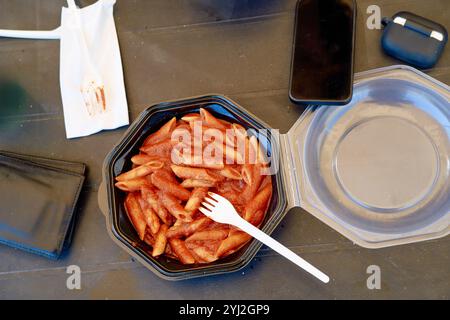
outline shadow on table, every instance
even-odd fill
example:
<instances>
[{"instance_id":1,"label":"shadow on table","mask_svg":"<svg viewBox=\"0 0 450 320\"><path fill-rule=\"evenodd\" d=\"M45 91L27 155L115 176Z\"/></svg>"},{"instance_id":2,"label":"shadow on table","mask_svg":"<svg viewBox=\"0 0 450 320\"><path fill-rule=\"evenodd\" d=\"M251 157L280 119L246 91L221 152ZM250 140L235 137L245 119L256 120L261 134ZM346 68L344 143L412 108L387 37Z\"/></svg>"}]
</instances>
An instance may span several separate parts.
<instances>
[{"instance_id":1,"label":"shadow on table","mask_svg":"<svg viewBox=\"0 0 450 320\"><path fill-rule=\"evenodd\" d=\"M12 129L11 125L19 119L25 116L31 112L34 114L42 112L43 108L30 97L24 89L16 82L6 79L0 79L0 130L3 131L7 129ZM32 106L32 112L30 109Z\"/></svg>"}]
</instances>

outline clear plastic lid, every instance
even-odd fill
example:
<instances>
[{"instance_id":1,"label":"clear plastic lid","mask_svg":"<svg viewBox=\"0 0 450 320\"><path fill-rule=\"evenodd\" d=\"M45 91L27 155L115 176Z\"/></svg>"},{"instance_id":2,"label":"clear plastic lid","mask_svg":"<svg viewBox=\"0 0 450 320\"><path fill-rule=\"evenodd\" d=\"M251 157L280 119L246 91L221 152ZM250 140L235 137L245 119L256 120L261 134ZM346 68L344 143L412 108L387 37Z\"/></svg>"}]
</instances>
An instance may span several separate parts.
<instances>
[{"instance_id":1,"label":"clear plastic lid","mask_svg":"<svg viewBox=\"0 0 450 320\"><path fill-rule=\"evenodd\" d=\"M291 206L300 206L359 245L370 248L376 248L442 237L449 233L450 212L450 130L449 87L412 68L404 66L395 66L362 73L356 76L353 99L348 105L335 107L310 107L282 139L286 177Z\"/></svg>"}]
</instances>

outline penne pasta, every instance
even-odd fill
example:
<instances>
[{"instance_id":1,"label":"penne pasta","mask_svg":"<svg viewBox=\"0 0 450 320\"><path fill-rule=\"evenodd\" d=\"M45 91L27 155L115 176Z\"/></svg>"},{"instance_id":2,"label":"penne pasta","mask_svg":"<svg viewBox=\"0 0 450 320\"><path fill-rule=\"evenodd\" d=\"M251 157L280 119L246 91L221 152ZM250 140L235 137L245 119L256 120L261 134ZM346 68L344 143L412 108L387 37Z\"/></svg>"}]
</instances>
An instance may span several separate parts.
<instances>
[{"instance_id":1,"label":"penne pasta","mask_svg":"<svg viewBox=\"0 0 450 320\"><path fill-rule=\"evenodd\" d=\"M264 211L268 205L272 195L272 185L269 184L264 188L246 205L244 213L244 218L251 223L258 225L261 221L261 217L256 214L260 211Z\"/></svg>"},{"instance_id":2,"label":"penne pasta","mask_svg":"<svg viewBox=\"0 0 450 320\"><path fill-rule=\"evenodd\" d=\"M215 255L219 257L221 257L232 251L234 252L234 251L242 246L248 242L252 238L247 233L240 231L239 231L230 235L229 237L222 241Z\"/></svg>"},{"instance_id":3,"label":"penne pasta","mask_svg":"<svg viewBox=\"0 0 450 320\"><path fill-rule=\"evenodd\" d=\"M184 241L177 239L170 239L169 242L172 249L175 254L180 260L183 264L193 264L196 262L195 259L192 254L189 250L184 243Z\"/></svg>"},{"instance_id":4,"label":"penne pasta","mask_svg":"<svg viewBox=\"0 0 450 320\"><path fill-rule=\"evenodd\" d=\"M123 181L135 179L148 175L153 172L163 167L164 163L156 160L157 161L152 161L145 164L137 167L127 172L122 174L117 177L116 178L117 181Z\"/></svg>"},{"instance_id":5,"label":"penne pasta","mask_svg":"<svg viewBox=\"0 0 450 320\"><path fill-rule=\"evenodd\" d=\"M157 157L151 156L144 154L139 154L137 155L132 157L131 160L133 164L140 166L152 161L159 160L161 160Z\"/></svg>"},{"instance_id":6,"label":"penne pasta","mask_svg":"<svg viewBox=\"0 0 450 320\"><path fill-rule=\"evenodd\" d=\"M185 179L181 184L182 187L187 188L195 188L206 187L208 188L213 187L217 184L216 183L212 181L201 180L189 179Z\"/></svg>"},{"instance_id":7,"label":"penne pasta","mask_svg":"<svg viewBox=\"0 0 450 320\"><path fill-rule=\"evenodd\" d=\"M233 125L232 123L232 129L233 131L235 136L237 137L238 141L242 142L246 140L248 136L247 133L246 129L242 126L238 124L234 123Z\"/></svg>"},{"instance_id":8,"label":"penne pasta","mask_svg":"<svg viewBox=\"0 0 450 320\"><path fill-rule=\"evenodd\" d=\"M171 247L169 242L167 241L166 245L165 252L164 254L169 257L175 259L177 259L177 257L173 251Z\"/></svg>"},{"instance_id":9,"label":"penne pasta","mask_svg":"<svg viewBox=\"0 0 450 320\"><path fill-rule=\"evenodd\" d=\"M184 208L187 212L191 215L196 211L198 210L202 202L206 196L209 188L201 187L200 188L196 188L192 191L191 196L187 202Z\"/></svg>"},{"instance_id":10,"label":"penne pasta","mask_svg":"<svg viewBox=\"0 0 450 320\"><path fill-rule=\"evenodd\" d=\"M200 111L201 120L205 123L208 127L213 128L224 130L228 127L216 118L204 108L201 108Z\"/></svg>"},{"instance_id":11,"label":"penne pasta","mask_svg":"<svg viewBox=\"0 0 450 320\"><path fill-rule=\"evenodd\" d=\"M244 155L240 153L240 150L232 148L232 147L225 145L224 148L224 154L226 161L227 164L241 164L245 163Z\"/></svg>"},{"instance_id":12,"label":"penne pasta","mask_svg":"<svg viewBox=\"0 0 450 320\"><path fill-rule=\"evenodd\" d=\"M191 128L190 127L189 123L182 121L181 121L177 123L176 127L173 132L177 131L178 130L182 130L183 132L185 131L189 132Z\"/></svg>"},{"instance_id":13,"label":"penne pasta","mask_svg":"<svg viewBox=\"0 0 450 320\"><path fill-rule=\"evenodd\" d=\"M215 254L217 251L222 242L221 240L214 240L216 241L211 241L197 242L198 244L203 246L204 247L209 251ZM189 241L188 243L190 243Z\"/></svg>"},{"instance_id":14,"label":"penne pasta","mask_svg":"<svg viewBox=\"0 0 450 320\"><path fill-rule=\"evenodd\" d=\"M259 210L255 212L249 217L248 223L249 222L255 226L260 226L263 221L264 217L264 215L265 211L261 210Z\"/></svg>"},{"instance_id":15,"label":"penne pasta","mask_svg":"<svg viewBox=\"0 0 450 320\"><path fill-rule=\"evenodd\" d=\"M243 166L242 167L241 174L242 178L247 185L251 185L253 181L253 166L248 164L247 164Z\"/></svg>"},{"instance_id":16,"label":"penne pasta","mask_svg":"<svg viewBox=\"0 0 450 320\"><path fill-rule=\"evenodd\" d=\"M199 231L193 234L185 240L188 242L189 241L210 241L223 240L228 237L229 232L228 228L222 228L220 229L216 229Z\"/></svg>"},{"instance_id":17,"label":"penne pasta","mask_svg":"<svg viewBox=\"0 0 450 320\"><path fill-rule=\"evenodd\" d=\"M252 199L253 199L257 192L259 188L264 177L262 176L261 171L261 166L259 165L254 165L250 166L248 171L250 176L250 184L247 184L244 189L242 193L242 198L244 202L248 202Z\"/></svg>"},{"instance_id":18,"label":"penne pasta","mask_svg":"<svg viewBox=\"0 0 450 320\"><path fill-rule=\"evenodd\" d=\"M245 182L242 180L234 180L230 183L233 191L238 194L241 194L245 186Z\"/></svg>"},{"instance_id":19,"label":"penne pasta","mask_svg":"<svg viewBox=\"0 0 450 320\"><path fill-rule=\"evenodd\" d=\"M232 125L233 124L229 122L229 121L221 119L216 119L223 124L227 129L231 128Z\"/></svg>"},{"instance_id":20,"label":"penne pasta","mask_svg":"<svg viewBox=\"0 0 450 320\"><path fill-rule=\"evenodd\" d=\"M167 139L170 138L171 134L175 128L176 126L177 121L176 117L174 117L164 125L157 131L149 136L148 137L144 142L143 145L145 146L155 144L162 141Z\"/></svg>"},{"instance_id":21,"label":"penne pasta","mask_svg":"<svg viewBox=\"0 0 450 320\"><path fill-rule=\"evenodd\" d=\"M171 182L178 184L178 181L176 177L173 173L169 166L169 168L167 170L163 169L159 170L156 172L154 173L158 176Z\"/></svg>"},{"instance_id":22,"label":"penne pasta","mask_svg":"<svg viewBox=\"0 0 450 320\"><path fill-rule=\"evenodd\" d=\"M183 166L172 165L171 167L176 176L180 178L185 179L203 180L208 181L215 182L223 180L223 177L218 174L217 174L212 171L203 168L181 167Z\"/></svg>"},{"instance_id":23,"label":"penne pasta","mask_svg":"<svg viewBox=\"0 0 450 320\"><path fill-rule=\"evenodd\" d=\"M220 193L218 193L229 200L235 207L238 211L239 212L238 208L240 208L240 204L242 199L240 199L240 195L234 192L229 191Z\"/></svg>"},{"instance_id":24,"label":"penne pasta","mask_svg":"<svg viewBox=\"0 0 450 320\"><path fill-rule=\"evenodd\" d=\"M243 178L241 172L240 172L232 167L231 166L227 166L217 172L221 175L229 179L240 180L244 179Z\"/></svg>"},{"instance_id":25,"label":"penne pasta","mask_svg":"<svg viewBox=\"0 0 450 320\"><path fill-rule=\"evenodd\" d=\"M125 209L128 216L135 229L137 232L140 239L144 240L146 232L146 222L140 206L136 197L134 193L129 193L125 201Z\"/></svg>"},{"instance_id":26,"label":"penne pasta","mask_svg":"<svg viewBox=\"0 0 450 320\"><path fill-rule=\"evenodd\" d=\"M257 193L255 197L246 205L245 213L245 217L248 217L247 213L251 214L251 212L255 212L256 211L265 208L271 197L272 191L272 187L271 185L267 185L267 186Z\"/></svg>"},{"instance_id":27,"label":"penne pasta","mask_svg":"<svg viewBox=\"0 0 450 320\"><path fill-rule=\"evenodd\" d=\"M259 143L257 138L255 136L251 136L249 142L249 159L248 161L253 164L266 164L267 162L262 149Z\"/></svg>"},{"instance_id":28,"label":"penne pasta","mask_svg":"<svg viewBox=\"0 0 450 320\"><path fill-rule=\"evenodd\" d=\"M183 154L182 156L178 158L179 160L179 165L194 167L212 169L222 169L224 168L224 164L222 160L222 159L219 161L215 161L215 159L211 159L207 157L204 160L202 156L188 155Z\"/></svg>"},{"instance_id":29,"label":"penne pasta","mask_svg":"<svg viewBox=\"0 0 450 320\"><path fill-rule=\"evenodd\" d=\"M232 185L233 180L227 180L220 183L218 183L216 189L218 193L223 194L230 193L234 193L234 191Z\"/></svg>"},{"instance_id":30,"label":"penne pasta","mask_svg":"<svg viewBox=\"0 0 450 320\"><path fill-rule=\"evenodd\" d=\"M272 182L272 177L270 176L265 176L262 181L260 187L258 191L262 190L264 188L268 185L270 184L271 186Z\"/></svg>"},{"instance_id":31,"label":"penne pasta","mask_svg":"<svg viewBox=\"0 0 450 320\"><path fill-rule=\"evenodd\" d=\"M139 203L146 222L147 226L150 230L151 234L155 234L159 231L160 227L160 222L159 218L152 208L148 202L144 200L141 194L139 194L135 197L137 197Z\"/></svg>"},{"instance_id":32,"label":"penne pasta","mask_svg":"<svg viewBox=\"0 0 450 320\"><path fill-rule=\"evenodd\" d=\"M163 207L161 203L160 203L157 195L153 189L145 186L141 188L141 194L143 199L147 202L162 221L163 223L168 225L172 225L173 221L172 217L165 207Z\"/></svg>"},{"instance_id":33,"label":"penne pasta","mask_svg":"<svg viewBox=\"0 0 450 320\"><path fill-rule=\"evenodd\" d=\"M188 114L182 117L181 120L185 121L186 122L201 121L201 116L199 114L195 113L192 113Z\"/></svg>"},{"instance_id":34,"label":"penne pasta","mask_svg":"<svg viewBox=\"0 0 450 320\"><path fill-rule=\"evenodd\" d=\"M177 226L174 226L169 229L167 233L167 237L170 238L175 238L188 237L198 231L202 230L208 226L212 221L212 220L204 216L204 217L197 219L190 223L183 223Z\"/></svg>"},{"instance_id":35,"label":"penne pasta","mask_svg":"<svg viewBox=\"0 0 450 320\"><path fill-rule=\"evenodd\" d=\"M244 156L245 155L241 154L240 150L235 149L229 145L214 141L211 144L212 147L217 150L220 150L220 152L223 156L226 164L243 164L245 161Z\"/></svg>"},{"instance_id":36,"label":"penne pasta","mask_svg":"<svg viewBox=\"0 0 450 320\"><path fill-rule=\"evenodd\" d=\"M144 186L151 186L151 184L150 180L146 177L143 177L139 178L128 180L118 182L114 185L118 188L123 191L130 192L135 192L140 191L141 187Z\"/></svg>"},{"instance_id":37,"label":"penne pasta","mask_svg":"<svg viewBox=\"0 0 450 320\"><path fill-rule=\"evenodd\" d=\"M161 175L161 173L154 173L156 174L152 174L151 179L152 184L160 190L166 193L169 193L181 200L188 200L190 197L190 192L177 183L174 182Z\"/></svg>"},{"instance_id":38,"label":"penne pasta","mask_svg":"<svg viewBox=\"0 0 450 320\"><path fill-rule=\"evenodd\" d=\"M162 158L170 158L172 149L173 148L173 144L171 140L165 140L155 144L151 144L140 148L140 151L150 156Z\"/></svg>"},{"instance_id":39,"label":"penne pasta","mask_svg":"<svg viewBox=\"0 0 450 320\"><path fill-rule=\"evenodd\" d=\"M170 194L160 191L158 193L158 197L163 206L169 211L169 213L173 215L176 219L184 222L188 222L192 221L192 219L190 215L183 207L180 203L177 198L176 198Z\"/></svg>"},{"instance_id":40,"label":"penne pasta","mask_svg":"<svg viewBox=\"0 0 450 320\"><path fill-rule=\"evenodd\" d=\"M146 243L153 248L155 244L155 238L150 234L152 233L146 233L144 238L144 242Z\"/></svg>"},{"instance_id":41,"label":"penne pasta","mask_svg":"<svg viewBox=\"0 0 450 320\"><path fill-rule=\"evenodd\" d=\"M198 245L194 243L185 243L186 246L191 252L195 258L196 261L203 263L210 263L215 261L219 258L215 256L213 252L210 251L206 248L204 246Z\"/></svg>"},{"instance_id":42,"label":"penne pasta","mask_svg":"<svg viewBox=\"0 0 450 320\"><path fill-rule=\"evenodd\" d=\"M155 238L155 242L153 246L153 249L152 256L155 257L159 256L165 252L167 243L167 239L166 235L168 228L166 224L162 225L159 231L156 235Z\"/></svg>"},{"instance_id":43,"label":"penne pasta","mask_svg":"<svg viewBox=\"0 0 450 320\"><path fill-rule=\"evenodd\" d=\"M238 154L240 154L242 157L243 162L238 164L244 164L245 162L245 156L248 145L247 133L244 127L241 126L237 124L232 124L230 130L229 128L226 132L225 144L231 148L237 150Z\"/></svg>"},{"instance_id":44,"label":"penne pasta","mask_svg":"<svg viewBox=\"0 0 450 320\"><path fill-rule=\"evenodd\" d=\"M194 120L189 122L190 129L193 134L193 142L202 145L203 139L203 130L209 129L208 128L204 126L204 125L200 118L199 120Z\"/></svg>"}]
</instances>

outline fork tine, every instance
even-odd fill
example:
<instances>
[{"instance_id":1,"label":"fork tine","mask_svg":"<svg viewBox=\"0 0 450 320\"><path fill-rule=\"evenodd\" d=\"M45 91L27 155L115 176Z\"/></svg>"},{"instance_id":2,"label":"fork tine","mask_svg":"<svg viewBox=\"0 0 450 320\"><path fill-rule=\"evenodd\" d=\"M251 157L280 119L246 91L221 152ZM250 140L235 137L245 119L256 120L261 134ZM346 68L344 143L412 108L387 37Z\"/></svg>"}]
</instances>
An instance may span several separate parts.
<instances>
[{"instance_id":1,"label":"fork tine","mask_svg":"<svg viewBox=\"0 0 450 320\"><path fill-rule=\"evenodd\" d=\"M212 192L208 192L208 195L212 198L217 201L223 201L225 199L226 201L226 199L219 195Z\"/></svg>"},{"instance_id":2,"label":"fork tine","mask_svg":"<svg viewBox=\"0 0 450 320\"><path fill-rule=\"evenodd\" d=\"M211 204L211 205L215 206L219 203L217 201L211 198L207 197L206 197L203 199Z\"/></svg>"},{"instance_id":3,"label":"fork tine","mask_svg":"<svg viewBox=\"0 0 450 320\"><path fill-rule=\"evenodd\" d=\"M203 206L211 211L215 210L214 209L214 206L206 202L202 202L202 204Z\"/></svg>"},{"instance_id":4,"label":"fork tine","mask_svg":"<svg viewBox=\"0 0 450 320\"><path fill-rule=\"evenodd\" d=\"M205 216L209 217L211 215L211 211L208 210L202 207L201 208L200 206L199 211L205 215Z\"/></svg>"}]
</instances>

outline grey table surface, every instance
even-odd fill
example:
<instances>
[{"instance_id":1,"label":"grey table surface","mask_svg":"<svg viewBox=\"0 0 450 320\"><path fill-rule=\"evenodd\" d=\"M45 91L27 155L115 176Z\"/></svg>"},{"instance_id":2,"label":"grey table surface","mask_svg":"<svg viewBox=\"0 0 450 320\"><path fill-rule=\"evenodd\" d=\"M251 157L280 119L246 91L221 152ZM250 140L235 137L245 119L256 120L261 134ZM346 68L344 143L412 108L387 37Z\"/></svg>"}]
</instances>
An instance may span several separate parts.
<instances>
[{"instance_id":1,"label":"grey table surface","mask_svg":"<svg viewBox=\"0 0 450 320\"><path fill-rule=\"evenodd\" d=\"M124 133L125 128L102 133L86 138L67 141L65 136L59 84L59 41L37 41L0 39L0 76L10 78L27 92L27 105L16 112L0 115L0 149L55 158L85 162L89 167L88 179L80 200L78 225L71 249L57 263L0 245L0 299L26 298L59 299L380 299L450 298L450 238L377 250L368 250L355 245L301 209L291 210L273 235L277 239L331 275L331 284L323 285L269 249L263 248L247 268L237 273L179 282L170 282L162 280L139 264L113 243L106 232L105 221L97 205L97 191L101 178L101 167L104 157ZM225 1L203 0L117 0L115 18L121 48L130 114L132 121L145 108L157 102L210 93L219 93L227 95L274 127L286 132L304 110L287 99L295 0L231 0ZM389 16L398 11L407 10L429 17L443 24L450 30L450 0L359 0L358 5L356 59L356 72L400 63L382 53L379 43L380 31L366 29L367 7L373 4L381 6L383 16ZM0 28L21 29L50 29L59 25L61 6L66 5L64 0L0 0ZM450 52L448 47L437 66L426 73L450 85ZM66 286L68 265L78 265L82 271L82 290L68 290ZM368 265L378 265L381 269L381 290L369 290L366 285ZM78 1L83 6L94 1Z\"/></svg>"}]
</instances>

